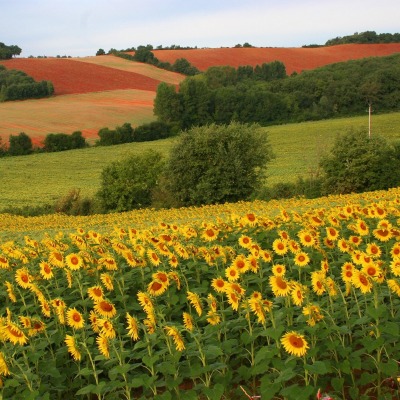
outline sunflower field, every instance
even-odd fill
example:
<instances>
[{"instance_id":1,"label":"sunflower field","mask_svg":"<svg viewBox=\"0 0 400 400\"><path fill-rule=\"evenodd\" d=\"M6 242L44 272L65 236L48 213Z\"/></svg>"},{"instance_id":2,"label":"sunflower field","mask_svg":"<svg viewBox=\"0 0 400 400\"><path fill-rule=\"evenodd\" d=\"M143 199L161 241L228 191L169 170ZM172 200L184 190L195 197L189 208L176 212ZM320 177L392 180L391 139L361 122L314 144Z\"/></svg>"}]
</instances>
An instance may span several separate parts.
<instances>
[{"instance_id":1,"label":"sunflower field","mask_svg":"<svg viewBox=\"0 0 400 400\"><path fill-rule=\"evenodd\" d=\"M168 211L139 211L135 218L131 213L115 215L116 221L100 224L101 217L66 219L61 216L40 217L31 222L46 232L35 236L27 218L19 220L6 215L0 216L1 229L7 231L7 239L0 242L1 305L0 326L0 399L213 399L395 399L399 399L400 214L400 188L383 192L322 198L318 202L298 199L291 202L243 203Z\"/></svg>"}]
</instances>

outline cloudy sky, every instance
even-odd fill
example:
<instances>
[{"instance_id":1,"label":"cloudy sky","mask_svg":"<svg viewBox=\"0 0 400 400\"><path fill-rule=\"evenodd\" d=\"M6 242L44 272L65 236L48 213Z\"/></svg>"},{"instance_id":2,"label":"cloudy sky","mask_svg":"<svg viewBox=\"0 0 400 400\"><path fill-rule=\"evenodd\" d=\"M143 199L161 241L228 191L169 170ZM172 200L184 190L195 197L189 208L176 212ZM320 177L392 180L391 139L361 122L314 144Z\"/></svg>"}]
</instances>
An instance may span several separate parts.
<instances>
[{"instance_id":1,"label":"cloudy sky","mask_svg":"<svg viewBox=\"0 0 400 400\"><path fill-rule=\"evenodd\" d=\"M17 45L23 50L21 56L57 55L84 56L94 55L100 47L107 51L112 48L120 50L147 44L168 46L174 44L183 46L214 47L229 47L247 42L254 46L267 47L299 47L306 44L323 44L329 39L369 30L379 33L394 33L400 31L400 9L398 0L210 0L196 1L188 0L0 0L0 41L8 45Z\"/></svg>"}]
</instances>

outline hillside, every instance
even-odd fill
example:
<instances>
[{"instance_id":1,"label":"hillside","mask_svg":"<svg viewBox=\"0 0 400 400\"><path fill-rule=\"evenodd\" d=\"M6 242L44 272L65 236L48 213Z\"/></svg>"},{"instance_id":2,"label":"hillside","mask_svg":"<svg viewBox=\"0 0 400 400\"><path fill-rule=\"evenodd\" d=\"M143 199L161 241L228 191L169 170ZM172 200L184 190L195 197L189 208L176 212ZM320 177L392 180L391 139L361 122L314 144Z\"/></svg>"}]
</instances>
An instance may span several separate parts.
<instances>
[{"instance_id":1,"label":"hillside","mask_svg":"<svg viewBox=\"0 0 400 400\"><path fill-rule=\"evenodd\" d=\"M400 43L390 43L386 44L350 44L334 46L311 48L212 48L180 50L157 50L153 51L154 55L161 61L173 63L177 58L185 58L192 64L199 69L203 71L211 66L228 65L236 67L244 65L255 65L278 60L285 64L287 73L299 72L312 69L333 63L368 57L389 55L395 53L400 52Z\"/></svg>"}]
</instances>

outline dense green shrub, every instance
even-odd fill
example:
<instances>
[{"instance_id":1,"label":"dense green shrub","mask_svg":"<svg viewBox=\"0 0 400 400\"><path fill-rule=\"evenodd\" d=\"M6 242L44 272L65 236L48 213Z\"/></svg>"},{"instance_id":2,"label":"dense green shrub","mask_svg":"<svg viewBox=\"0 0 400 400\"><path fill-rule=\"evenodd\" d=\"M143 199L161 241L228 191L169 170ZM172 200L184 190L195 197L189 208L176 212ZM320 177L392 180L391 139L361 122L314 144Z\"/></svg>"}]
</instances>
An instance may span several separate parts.
<instances>
[{"instance_id":1,"label":"dense green shrub","mask_svg":"<svg viewBox=\"0 0 400 400\"><path fill-rule=\"evenodd\" d=\"M18 134L20 135L10 135L9 140L9 146L8 151L9 155L15 156L22 155L27 155L32 153L33 149L32 141L30 137L26 134L22 132Z\"/></svg>"},{"instance_id":2,"label":"dense green shrub","mask_svg":"<svg viewBox=\"0 0 400 400\"><path fill-rule=\"evenodd\" d=\"M178 142L172 150L165 174L167 178L170 192L174 194L178 202L182 205L197 205L239 201L249 198L262 183L266 165L273 155L265 133L257 124L248 124L232 123L228 125L217 125L213 124L201 127L195 127L181 134Z\"/></svg>"},{"instance_id":3,"label":"dense green shrub","mask_svg":"<svg viewBox=\"0 0 400 400\"><path fill-rule=\"evenodd\" d=\"M99 130L98 135L100 138L96 143L96 145L104 146L120 144L127 143L134 141L134 131L130 123L125 123L121 126L116 127L113 131L108 128L103 128Z\"/></svg>"},{"instance_id":4,"label":"dense green shrub","mask_svg":"<svg viewBox=\"0 0 400 400\"><path fill-rule=\"evenodd\" d=\"M163 170L165 162L161 153L149 149L147 152L139 155L132 155L120 161L115 162L108 166L102 171L101 180L101 187L97 195L103 210L119 212L151 206L152 192L157 185L159 177Z\"/></svg>"},{"instance_id":5,"label":"dense green shrub","mask_svg":"<svg viewBox=\"0 0 400 400\"><path fill-rule=\"evenodd\" d=\"M133 141L137 142L150 141L167 138L167 137L171 136L171 127L169 124L159 121L155 121L150 123L141 125L135 128L133 136Z\"/></svg>"},{"instance_id":6,"label":"dense green shrub","mask_svg":"<svg viewBox=\"0 0 400 400\"><path fill-rule=\"evenodd\" d=\"M83 148L87 146L87 142L80 131L76 131L70 135L63 133L52 133L47 135L44 142L44 151L49 152L55 152Z\"/></svg>"},{"instance_id":7,"label":"dense green shrub","mask_svg":"<svg viewBox=\"0 0 400 400\"><path fill-rule=\"evenodd\" d=\"M400 185L400 145L393 146L387 142L385 138L377 136L368 137L367 133L360 131L351 131L338 137L329 153L324 156L321 160L320 165L324 172L323 192L328 194L335 193L345 194L354 192L357 193L366 191L383 190Z\"/></svg>"}]
</instances>

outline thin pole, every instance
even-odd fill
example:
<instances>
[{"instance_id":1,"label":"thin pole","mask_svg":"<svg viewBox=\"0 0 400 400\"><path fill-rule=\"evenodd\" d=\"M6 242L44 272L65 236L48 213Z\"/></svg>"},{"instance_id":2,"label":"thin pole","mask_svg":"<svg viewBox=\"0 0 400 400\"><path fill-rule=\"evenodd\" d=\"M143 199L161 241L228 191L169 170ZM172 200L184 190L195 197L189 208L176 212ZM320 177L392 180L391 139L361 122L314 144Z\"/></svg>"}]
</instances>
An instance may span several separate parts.
<instances>
[{"instance_id":1,"label":"thin pole","mask_svg":"<svg viewBox=\"0 0 400 400\"><path fill-rule=\"evenodd\" d=\"M369 103L369 140L371 137L371 103Z\"/></svg>"}]
</instances>

